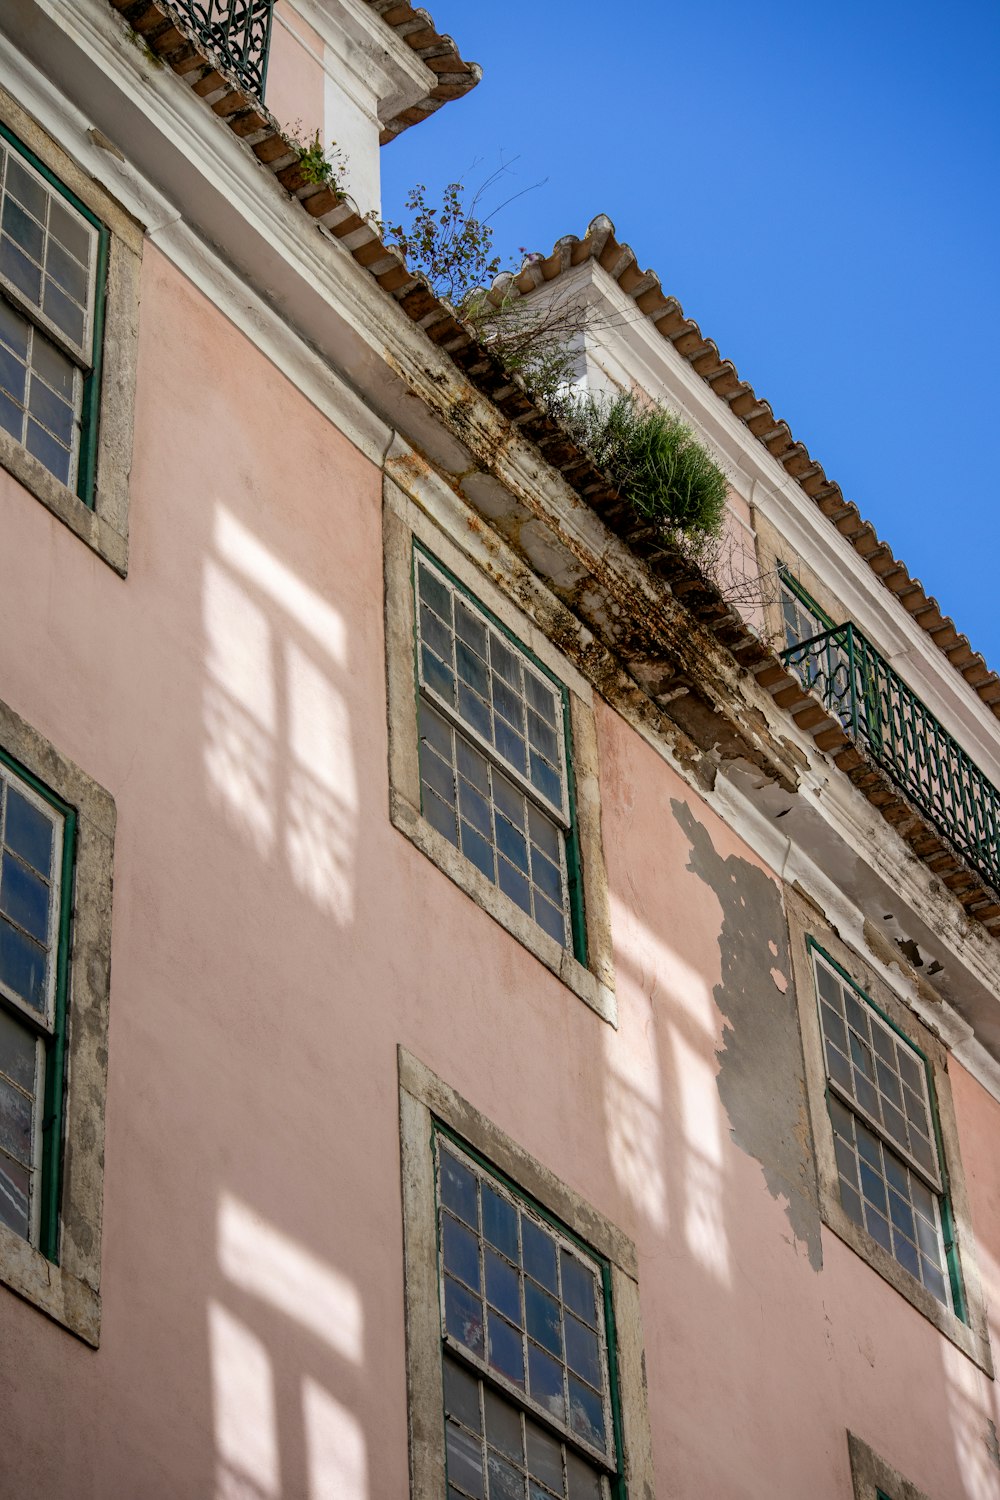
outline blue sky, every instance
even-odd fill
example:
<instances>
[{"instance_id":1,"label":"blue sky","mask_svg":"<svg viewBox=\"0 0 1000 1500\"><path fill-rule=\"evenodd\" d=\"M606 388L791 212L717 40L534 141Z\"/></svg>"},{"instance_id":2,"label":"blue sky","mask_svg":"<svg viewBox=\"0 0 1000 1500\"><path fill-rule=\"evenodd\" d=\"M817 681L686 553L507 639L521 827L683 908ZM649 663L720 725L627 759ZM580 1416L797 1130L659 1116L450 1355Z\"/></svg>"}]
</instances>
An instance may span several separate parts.
<instances>
[{"instance_id":1,"label":"blue sky","mask_svg":"<svg viewBox=\"0 0 1000 1500\"><path fill-rule=\"evenodd\" d=\"M514 9L460 0L425 0L434 19L485 72L478 89L403 136L382 153L384 213L391 218L416 180L436 191L453 179L477 186L504 158L513 159L511 190L545 181L499 215L496 248L512 256L519 246L544 250L604 211L636 253L807 446L992 665L1000 670L1000 629L994 580L998 565L998 483L991 460L1000 377L993 365L1000 334L1000 4L980 0L943 7L883 0L829 6L790 0L759 8L742 3L558 0Z\"/></svg>"}]
</instances>

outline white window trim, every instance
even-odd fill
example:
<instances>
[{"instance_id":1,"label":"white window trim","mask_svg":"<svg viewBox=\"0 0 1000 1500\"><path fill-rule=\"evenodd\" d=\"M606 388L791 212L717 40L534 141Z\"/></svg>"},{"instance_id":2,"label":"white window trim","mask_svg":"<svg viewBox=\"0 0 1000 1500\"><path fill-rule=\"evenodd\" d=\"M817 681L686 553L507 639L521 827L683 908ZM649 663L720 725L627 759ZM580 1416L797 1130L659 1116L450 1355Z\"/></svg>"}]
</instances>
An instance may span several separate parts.
<instances>
[{"instance_id":1,"label":"white window trim","mask_svg":"<svg viewBox=\"0 0 1000 1500\"><path fill-rule=\"evenodd\" d=\"M522 601L530 596L521 579L527 570L503 544L491 537L486 575L483 557L462 551L452 539L465 529L474 543L481 538L481 523L470 525L472 515L451 493L445 504L455 508L447 534L431 521L423 509L386 477L383 510L390 804L393 825L427 855L446 875L607 1022L618 1025L609 904L601 835L597 738L591 686L557 650L539 627L515 606L498 584L504 585ZM422 816L418 751L413 564L414 537L566 686L569 694L576 818L582 877L587 966L543 930ZM552 598L553 613L562 607Z\"/></svg>"},{"instance_id":2,"label":"white window trim","mask_svg":"<svg viewBox=\"0 0 1000 1500\"><path fill-rule=\"evenodd\" d=\"M67 1010L66 1082L58 1264L47 1259L39 1250L6 1226L0 1224L0 1282L95 1348L99 1344L101 1312L100 1287L108 1017L109 1005L112 865L116 814L113 798L0 701L0 745L77 813L76 848Z\"/></svg>"},{"instance_id":3,"label":"white window trim","mask_svg":"<svg viewBox=\"0 0 1000 1500\"><path fill-rule=\"evenodd\" d=\"M948 1073L948 1053L943 1045L904 1003L869 960L863 962L834 932L808 900L792 890L785 891L818 1183L820 1214L825 1225L856 1253L990 1377L994 1376L987 1314L976 1257L970 1207L962 1167L958 1131ZM947 1308L844 1210L841 1201L833 1129L826 1099L827 1075L809 937L835 959L856 984L927 1057L932 1074L954 1238L968 1323Z\"/></svg>"},{"instance_id":4,"label":"white window trim","mask_svg":"<svg viewBox=\"0 0 1000 1500\"><path fill-rule=\"evenodd\" d=\"M442 1348L437 1237L437 1212L432 1135L434 1119L446 1125L609 1263L615 1331L623 1468L631 1500L648 1500L655 1492L635 1249L631 1240L518 1145L404 1048L398 1049L405 1286L405 1303L411 1500L445 1495L445 1426L442 1387Z\"/></svg>"},{"instance_id":5,"label":"white window trim","mask_svg":"<svg viewBox=\"0 0 1000 1500\"><path fill-rule=\"evenodd\" d=\"M129 483L132 454L135 388L138 350L138 308L143 232L133 219L27 114L7 91L0 87L0 120L109 229L108 266L104 311L103 347L94 502L93 509L6 432L0 430L0 468L4 469L117 572L125 577L128 559Z\"/></svg>"}]
</instances>

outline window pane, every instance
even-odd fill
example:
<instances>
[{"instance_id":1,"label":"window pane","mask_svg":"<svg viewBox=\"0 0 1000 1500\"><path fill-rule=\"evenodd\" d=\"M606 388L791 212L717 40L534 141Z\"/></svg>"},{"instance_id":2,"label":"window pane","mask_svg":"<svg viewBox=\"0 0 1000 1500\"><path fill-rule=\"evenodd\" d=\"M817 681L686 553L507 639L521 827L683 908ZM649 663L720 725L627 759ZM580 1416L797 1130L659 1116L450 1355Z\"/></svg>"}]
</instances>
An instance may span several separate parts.
<instances>
[{"instance_id":1,"label":"window pane","mask_svg":"<svg viewBox=\"0 0 1000 1500\"><path fill-rule=\"evenodd\" d=\"M23 1238L29 1238L31 1203L31 1171L0 1152L0 1221Z\"/></svg>"},{"instance_id":2,"label":"window pane","mask_svg":"<svg viewBox=\"0 0 1000 1500\"><path fill-rule=\"evenodd\" d=\"M872 1121L881 1126L890 1143L939 1182L940 1169L933 1141L926 1070L911 1046L815 952L814 971L822 1002L819 1007L829 1075L853 1098ZM839 1013L846 1014L851 1067L844 1056L844 1026Z\"/></svg>"},{"instance_id":3,"label":"window pane","mask_svg":"<svg viewBox=\"0 0 1000 1500\"><path fill-rule=\"evenodd\" d=\"M55 323L85 355L89 353L83 347L93 300L93 268L96 258L97 230L17 152L0 142L0 170L3 176L2 206L0 213L0 272Z\"/></svg>"},{"instance_id":4,"label":"window pane","mask_svg":"<svg viewBox=\"0 0 1000 1500\"><path fill-rule=\"evenodd\" d=\"M0 1008L0 1073L31 1095L35 1093L35 1078L37 1042L32 1033L5 1011Z\"/></svg>"},{"instance_id":5,"label":"window pane","mask_svg":"<svg viewBox=\"0 0 1000 1500\"><path fill-rule=\"evenodd\" d=\"M456 1232L470 1264L472 1235L456 1222L442 1200L438 1210L447 1333L482 1359L483 1317L486 1323L486 1359L500 1386L524 1392L524 1407L550 1419L566 1437L571 1434L605 1453L610 1394L607 1388L603 1297L598 1298L599 1279L582 1252L570 1250L556 1230L541 1222L521 1199L475 1162L442 1141L438 1144L440 1194L458 1198L454 1168L464 1169L465 1176L457 1178L469 1214L478 1180L482 1230L480 1248L485 1274L486 1305L454 1280ZM536 1444L538 1468L532 1472L536 1482L553 1485L553 1494L562 1495L562 1441L553 1436ZM508 1437L487 1438L523 1472L520 1449L514 1453L514 1427L508 1422ZM483 1388L488 1404L500 1401L498 1423L508 1407L486 1378ZM586 1321L570 1309L570 1298L584 1311ZM574 1394L575 1415L567 1398L567 1390Z\"/></svg>"},{"instance_id":6,"label":"window pane","mask_svg":"<svg viewBox=\"0 0 1000 1500\"><path fill-rule=\"evenodd\" d=\"M534 786L561 811L565 802L561 719L562 699L558 688L548 684L517 648L478 609L458 588L423 557L417 559L418 596L417 627L420 646L433 649L436 660L428 662L421 652L422 678L427 687L454 703L461 718L498 751L498 755L521 775L530 775ZM461 683L456 701L450 682L441 678L441 663L449 670L454 654ZM529 734L532 750L530 767L525 735Z\"/></svg>"}]
</instances>

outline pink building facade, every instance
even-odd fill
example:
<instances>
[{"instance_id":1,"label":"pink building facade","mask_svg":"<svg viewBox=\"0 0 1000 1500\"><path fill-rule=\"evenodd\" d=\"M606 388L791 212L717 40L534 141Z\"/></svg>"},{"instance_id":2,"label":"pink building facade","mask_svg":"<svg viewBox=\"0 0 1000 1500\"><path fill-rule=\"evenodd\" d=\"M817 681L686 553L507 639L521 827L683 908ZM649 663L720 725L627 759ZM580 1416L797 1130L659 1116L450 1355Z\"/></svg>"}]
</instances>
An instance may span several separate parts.
<instances>
[{"instance_id":1,"label":"pink building facade","mask_svg":"<svg viewBox=\"0 0 1000 1500\"><path fill-rule=\"evenodd\" d=\"M275 116L351 143L350 201L298 174L297 155L260 106L260 80L224 71L183 4L16 0L0 13L3 220L0 235L0 891L0 1495L38 1500L381 1500L722 1497L745 1500L1000 1500L1000 1409L993 1368L1000 1326L1000 936L990 787L1000 784L997 682L805 452L601 220L522 274L520 289L638 307L643 319L596 319L582 358L587 383L635 386L682 412L731 475L730 533L765 587L740 609L655 547L591 479L585 461L374 234L378 146L474 85L479 72L409 4L277 0L264 99ZM835 677L849 620L926 708L905 725L952 748L900 771L871 677ZM952 827L925 789L949 787Z\"/></svg>"}]
</instances>

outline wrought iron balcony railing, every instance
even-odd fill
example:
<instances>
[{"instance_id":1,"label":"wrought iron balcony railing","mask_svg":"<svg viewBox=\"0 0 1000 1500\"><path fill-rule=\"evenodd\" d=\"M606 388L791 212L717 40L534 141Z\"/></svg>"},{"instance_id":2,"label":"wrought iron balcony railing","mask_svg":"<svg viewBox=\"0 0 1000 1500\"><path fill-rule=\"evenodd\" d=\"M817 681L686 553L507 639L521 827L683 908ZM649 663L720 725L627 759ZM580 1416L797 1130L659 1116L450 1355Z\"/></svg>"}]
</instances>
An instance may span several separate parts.
<instances>
[{"instance_id":1,"label":"wrought iron balcony railing","mask_svg":"<svg viewBox=\"0 0 1000 1500\"><path fill-rule=\"evenodd\" d=\"M213 58L240 81L246 90L262 101L264 94L273 13L275 0L168 0L168 4L195 32Z\"/></svg>"},{"instance_id":2,"label":"wrought iron balcony railing","mask_svg":"<svg viewBox=\"0 0 1000 1500\"><path fill-rule=\"evenodd\" d=\"M994 890L1000 891L1000 793L859 629L849 622L793 646L781 655L785 664L843 725L845 731Z\"/></svg>"}]
</instances>

